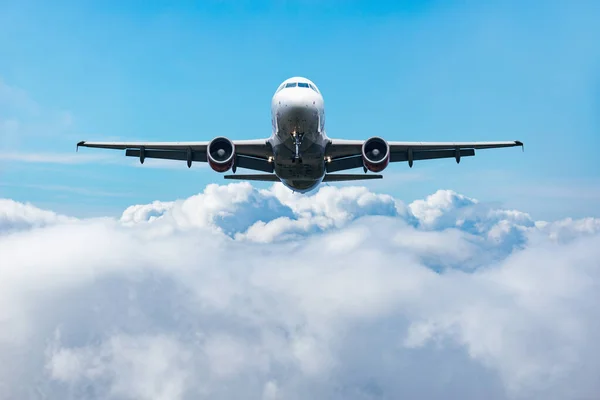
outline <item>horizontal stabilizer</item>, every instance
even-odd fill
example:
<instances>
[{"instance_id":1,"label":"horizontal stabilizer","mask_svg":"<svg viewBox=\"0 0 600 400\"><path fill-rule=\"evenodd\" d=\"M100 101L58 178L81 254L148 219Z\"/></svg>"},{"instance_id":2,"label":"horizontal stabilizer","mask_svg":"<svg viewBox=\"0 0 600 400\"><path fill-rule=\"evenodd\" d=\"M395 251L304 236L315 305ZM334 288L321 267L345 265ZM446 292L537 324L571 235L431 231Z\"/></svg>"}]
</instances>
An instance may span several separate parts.
<instances>
[{"instance_id":1,"label":"horizontal stabilizer","mask_svg":"<svg viewBox=\"0 0 600 400\"><path fill-rule=\"evenodd\" d=\"M378 175L356 174L326 174L322 182L352 181L361 180L383 179L383 175Z\"/></svg>"},{"instance_id":2,"label":"horizontal stabilizer","mask_svg":"<svg viewBox=\"0 0 600 400\"><path fill-rule=\"evenodd\" d=\"M365 180L380 179L384 177L381 175L354 174L326 174L322 182L331 182L348 181ZM234 175L225 175L224 179L240 180L257 181L274 182L278 182L281 180L274 174L238 174Z\"/></svg>"},{"instance_id":3,"label":"horizontal stabilizer","mask_svg":"<svg viewBox=\"0 0 600 400\"><path fill-rule=\"evenodd\" d=\"M234 175L225 175L224 178L227 179L240 180L257 181L274 182L278 182L281 180L274 174L238 174Z\"/></svg>"}]
</instances>

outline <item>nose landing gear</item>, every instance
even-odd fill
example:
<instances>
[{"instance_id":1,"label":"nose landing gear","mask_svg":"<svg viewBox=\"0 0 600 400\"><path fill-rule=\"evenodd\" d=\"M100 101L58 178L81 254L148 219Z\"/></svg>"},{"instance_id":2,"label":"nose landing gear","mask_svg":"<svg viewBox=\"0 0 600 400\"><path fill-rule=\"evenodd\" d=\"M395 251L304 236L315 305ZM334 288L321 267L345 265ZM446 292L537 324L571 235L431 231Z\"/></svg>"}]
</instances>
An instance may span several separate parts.
<instances>
[{"instance_id":1,"label":"nose landing gear","mask_svg":"<svg viewBox=\"0 0 600 400\"><path fill-rule=\"evenodd\" d=\"M292 159L292 163L302 163L302 158L300 154L300 147L302 140L303 134L299 134L294 132L292 135L293 137L295 148L295 154Z\"/></svg>"}]
</instances>

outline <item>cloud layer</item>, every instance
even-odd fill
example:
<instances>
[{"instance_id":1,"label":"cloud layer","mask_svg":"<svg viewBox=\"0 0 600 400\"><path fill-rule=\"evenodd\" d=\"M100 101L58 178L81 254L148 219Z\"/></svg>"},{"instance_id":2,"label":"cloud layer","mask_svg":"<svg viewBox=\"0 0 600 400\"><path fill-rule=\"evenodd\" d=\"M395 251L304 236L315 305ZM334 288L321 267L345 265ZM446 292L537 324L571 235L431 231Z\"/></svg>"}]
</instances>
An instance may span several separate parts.
<instances>
[{"instance_id":1,"label":"cloud layer","mask_svg":"<svg viewBox=\"0 0 600 400\"><path fill-rule=\"evenodd\" d=\"M0 398L101 399L282 399L513 398L589 398L598 393L600 314L598 310L600 274L600 219L534 221L528 214L483 203L445 189L408 205L361 187L324 187L311 196L295 195L278 184L267 190L258 190L246 183L207 186L202 193L183 200L131 206L119 218L75 219L9 200L0 201L0 360Z\"/></svg>"}]
</instances>

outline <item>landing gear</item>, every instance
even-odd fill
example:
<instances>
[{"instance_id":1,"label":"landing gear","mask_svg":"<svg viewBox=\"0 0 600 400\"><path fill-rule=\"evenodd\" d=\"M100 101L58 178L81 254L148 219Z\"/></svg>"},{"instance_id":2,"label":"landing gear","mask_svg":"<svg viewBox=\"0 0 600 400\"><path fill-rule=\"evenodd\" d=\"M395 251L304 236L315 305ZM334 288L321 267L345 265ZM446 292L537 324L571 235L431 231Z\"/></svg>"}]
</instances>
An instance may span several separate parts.
<instances>
[{"instance_id":1,"label":"landing gear","mask_svg":"<svg viewBox=\"0 0 600 400\"><path fill-rule=\"evenodd\" d=\"M294 163L299 162L297 163L302 163L302 158L300 154L300 147L302 140L302 136L304 135L295 133L293 134L295 149L295 154L293 158L292 157L292 162Z\"/></svg>"}]
</instances>

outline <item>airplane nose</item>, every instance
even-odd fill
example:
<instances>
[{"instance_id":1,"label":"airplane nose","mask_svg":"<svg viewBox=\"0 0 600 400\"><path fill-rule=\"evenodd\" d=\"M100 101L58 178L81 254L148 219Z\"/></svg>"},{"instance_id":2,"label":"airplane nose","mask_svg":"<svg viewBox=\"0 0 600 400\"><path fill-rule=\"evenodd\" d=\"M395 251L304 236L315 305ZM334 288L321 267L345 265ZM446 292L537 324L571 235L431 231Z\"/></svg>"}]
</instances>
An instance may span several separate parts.
<instances>
[{"instance_id":1,"label":"airplane nose","mask_svg":"<svg viewBox=\"0 0 600 400\"><path fill-rule=\"evenodd\" d=\"M279 111L281 116L288 119L292 118L305 119L310 118L316 111L316 103L317 99L312 97L310 92L308 93L304 89L299 89L294 93L290 93L279 101Z\"/></svg>"},{"instance_id":2,"label":"airplane nose","mask_svg":"<svg viewBox=\"0 0 600 400\"><path fill-rule=\"evenodd\" d=\"M285 133L285 135L298 133L303 134L314 130L318 130L318 110L316 104L317 100L312 97L309 90L302 88L295 89L291 88L286 90L278 100L277 118L279 131Z\"/></svg>"},{"instance_id":3,"label":"airplane nose","mask_svg":"<svg viewBox=\"0 0 600 400\"><path fill-rule=\"evenodd\" d=\"M306 95L302 94L295 94L297 95L290 96L286 98L282 101L283 108L289 109L291 111L301 111L304 109L314 108L315 100Z\"/></svg>"}]
</instances>

